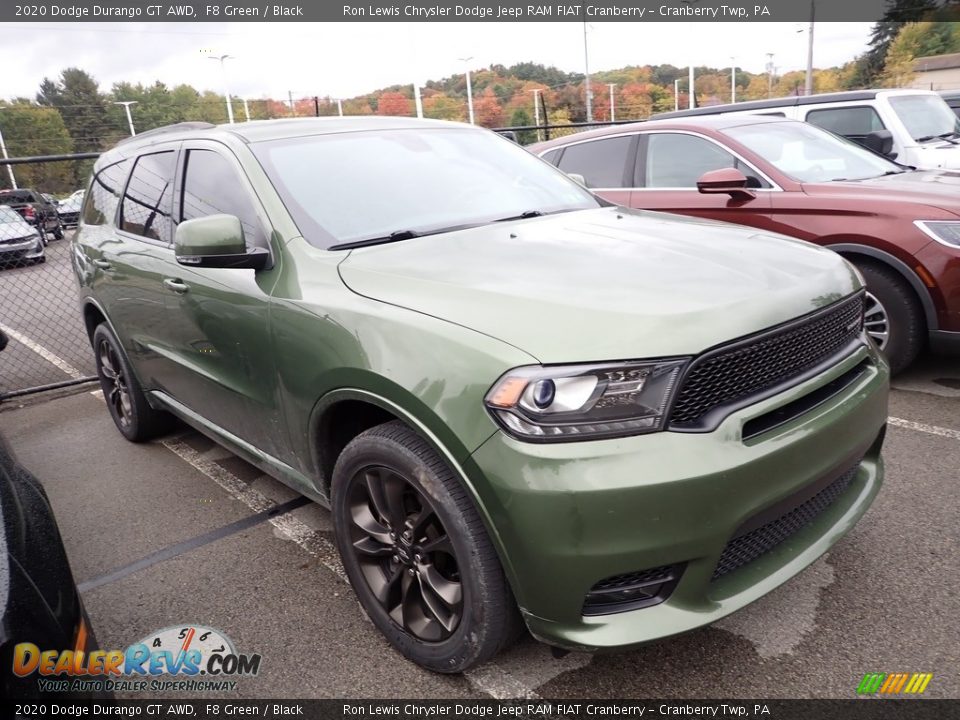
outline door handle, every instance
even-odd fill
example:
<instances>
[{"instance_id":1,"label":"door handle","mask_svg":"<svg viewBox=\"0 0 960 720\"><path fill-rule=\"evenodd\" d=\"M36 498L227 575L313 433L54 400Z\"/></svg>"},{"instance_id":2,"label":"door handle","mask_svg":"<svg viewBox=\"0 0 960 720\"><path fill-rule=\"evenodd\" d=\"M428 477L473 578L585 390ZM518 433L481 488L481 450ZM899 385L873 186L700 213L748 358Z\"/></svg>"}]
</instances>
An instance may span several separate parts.
<instances>
[{"instance_id":1,"label":"door handle","mask_svg":"<svg viewBox=\"0 0 960 720\"><path fill-rule=\"evenodd\" d=\"M166 278L162 281L165 287L175 293L179 294L183 294L189 291L189 286L181 281L176 279Z\"/></svg>"},{"instance_id":2,"label":"door handle","mask_svg":"<svg viewBox=\"0 0 960 720\"><path fill-rule=\"evenodd\" d=\"M106 270L111 269L112 267L111 263L107 261L100 259L94 259L92 262L95 266L101 269Z\"/></svg>"}]
</instances>

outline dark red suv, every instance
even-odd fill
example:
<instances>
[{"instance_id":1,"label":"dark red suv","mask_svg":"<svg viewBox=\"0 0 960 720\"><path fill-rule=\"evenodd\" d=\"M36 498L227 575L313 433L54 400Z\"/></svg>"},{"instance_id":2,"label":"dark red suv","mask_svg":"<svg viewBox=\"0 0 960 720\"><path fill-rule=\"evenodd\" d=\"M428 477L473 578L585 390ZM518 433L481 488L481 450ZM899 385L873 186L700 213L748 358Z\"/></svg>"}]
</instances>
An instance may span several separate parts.
<instances>
[{"instance_id":1,"label":"dark red suv","mask_svg":"<svg viewBox=\"0 0 960 720\"><path fill-rule=\"evenodd\" d=\"M581 178L596 194L624 207L670 212L746 225L831 247L852 262L865 277L870 297L866 321L868 332L886 353L895 372L907 367L928 342L939 351L960 352L960 172L915 171L810 124L767 116L737 115L656 121L605 128L534 145L529 149L564 171Z\"/></svg>"}]
</instances>

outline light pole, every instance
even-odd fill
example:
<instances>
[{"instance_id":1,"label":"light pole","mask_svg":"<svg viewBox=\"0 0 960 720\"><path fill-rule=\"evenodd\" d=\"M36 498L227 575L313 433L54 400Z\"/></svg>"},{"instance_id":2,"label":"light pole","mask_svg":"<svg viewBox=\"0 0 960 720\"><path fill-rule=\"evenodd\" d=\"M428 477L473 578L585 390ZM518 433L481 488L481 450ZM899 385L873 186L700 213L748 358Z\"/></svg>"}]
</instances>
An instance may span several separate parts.
<instances>
[{"instance_id":1,"label":"light pole","mask_svg":"<svg viewBox=\"0 0 960 720\"><path fill-rule=\"evenodd\" d=\"M695 67L691 64L689 68L688 89L688 106L691 110L696 107L695 89Z\"/></svg>"},{"instance_id":2,"label":"light pole","mask_svg":"<svg viewBox=\"0 0 960 720\"><path fill-rule=\"evenodd\" d=\"M113 104L118 105L122 105L126 111L126 115L128 122L129 131L131 136L135 136L135 131L130 110L130 106L137 103L139 101L114 101Z\"/></svg>"},{"instance_id":3,"label":"light pole","mask_svg":"<svg viewBox=\"0 0 960 720\"><path fill-rule=\"evenodd\" d=\"M677 111L679 110L679 84L682 78L677 78L674 82L674 91L675 106L674 110Z\"/></svg>"},{"instance_id":4,"label":"light pole","mask_svg":"<svg viewBox=\"0 0 960 720\"><path fill-rule=\"evenodd\" d=\"M774 70L775 66L773 61L774 53L766 53L768 60L766 68L768 73L768 98L772 97L772 90Z\"/></svg>"},{"instance_id":5,"label":"light pole","mask_svg":"<svg viewBox=\"0 0 960 720\"><path fill-rule=\"evenodd\" d=\"M248 104L248 100L245 96L243 99L243 104L245 116L245 121L248 122L250 121L249 108Z\"/></svg>"},{"instance_id":6,"label":"light pole","mask_svg":"<svg viewBox=\"0 0 960 720\"><path fill-rule=\"evenodd\" d=\"M592 103L592 94L590 86L590 76L588 54L588 43L587 39L588 25L585 20L583 24L584 44L585 74L586 117L586 122L593 122Z\"/></svg>"},{"instance_id":7,"label":"light pole","mask_svg":"<svg viewBox=\"0 0 960 720\"><path fill-rule=\"evenodd\" d=\"M809 96L813 94L813 67L814 35L815 5L815 0L811 0L810 17L810 21L808 35L808 48L807 63L805 83L805 95Z\"/></svg>"},{"instance_id":8,"label":"light pole","mask_svg":"<svg viewBox=\"0 0 960 720\"><path fill-rule=\"evenodd\" d=\"M610 122L615 122L616 119L615 114L615 106L614 89L617 85L614 83L608 83L609 91L610 113Z\"/></svg>"},{"instance_id":9,"label":"light pole","mask_svg":"<svg viewBox=\"0 0 960 720\"><path fill-rule=\"evenodd\" d=\"M339 116L342 117L344 116L343 110L342 99L338 98L337 100L338 112Z\"/></svg>"},{"instance_id":10,"label":"light pole","mask_svg":"<svg viewBox=\"0 0 960 720\"><path fill-rule=\"evenodd\" d=\"M465 78L467 94L469 120L470 124L475 124L473 100L472 97L472 87L470 70L469 65L466 65L465 74ZM469 63L473 58L473 56L469 56L471 57L459 58L459 60L465 63Z\"/></svg>"},{"instance_id":11,"label":"light pole","mask_svg":"<svg viewBox=\"0 0 960 720\"><path fill-rule=\"evenodd\" d=\"M17 190L18 188L12 167L11 165L7 164L6 166L11 185L11 189ZM9 159L6 146L2 134L2 130L0 130L0 150L4 159Z\"/></svg>"},{"instance_id":12,"label":"light pole","mask_svg":"<svg viewBox=\"0 0 960 720\"><path fill-rule=\"evenodd\" d=\"M227 54L224 54L219 56L208 56L209 59L216 60L220 62L224 85L226 100L226 105L229 123L234 125L234 117L232 108L231 97L227 81L227 77L225 67L225 61L228 59L237 59Z\"/></svg>"},{"instance_id":13,"label":"light pole","mask_svg":"<svg viewBox=\"0 0 960 720\"><path fill-rule=\"evenodd\" d=\"M543 91L539 88L534 88L530 90L533 94L534 99L535 121L535 125L537 128L537 137L538 143L541 139L540 122L540 114L539 93Z\"/></svg>"},{"instance_id":14,"label":"light pole","mask_svg":"<svg viewBox=\"0 0 960 720\"><path fill-rule=\"evenodd\" d=\"M424 117L423 112L423 107L421 95L420 90L419 82L415 82L413 86L414 91L415 105L416 109L417 117L421 119Z\"/></svg>"},{"instance_id":15,"label":"light pole","mask_svg":"<svg viewBox=\"0 0 960 720\"><path fill-rule=\"evenodd\" d=\"M736 57L731 55L731 103L736 103Z\"/></svg>"}]
</instances>

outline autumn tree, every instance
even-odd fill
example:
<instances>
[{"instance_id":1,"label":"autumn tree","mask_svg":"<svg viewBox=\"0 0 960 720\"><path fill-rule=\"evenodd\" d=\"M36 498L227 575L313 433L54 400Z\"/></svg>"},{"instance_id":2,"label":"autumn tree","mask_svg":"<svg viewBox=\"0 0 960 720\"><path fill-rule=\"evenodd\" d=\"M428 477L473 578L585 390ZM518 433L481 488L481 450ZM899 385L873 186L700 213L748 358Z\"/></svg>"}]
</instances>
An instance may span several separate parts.
<instances>
[{"instance_id":1,"label":"autumn tree","mask_svg":"<svg viewBox=\"0 0 960 720\"><path fill-rule=\"evenodd\" d=\"M377 111L379 115L394 116L409 116L412 114L411 101L400 92L385 92L380 96Z\"/></svg>"},{"instance_id":2,"label":"autumn tree","mask_svg":"<svg viewBox=\"0 0 960 720\"><path fill-rule=\"evenodd\" d=\"M960 23L946 22L918 22L905 24L896 37L890 44L880 81L885 87L900 87L909 84L914 75L916 58L927 57L960 51Z\"/></svg>"},{"instance_id":3,"label":"autumn tree","mask_svg":"<svg viewBox=\"0 0 960 720\"><path fill-rule=\"evenodd\" d=\"M499 127L504 126L504 120L503 111L494 92L492 87L488 87L479 97L475 99L474 107L475 111L475 117L477 124L490 128Z\"/></svg>"}]
</instances>

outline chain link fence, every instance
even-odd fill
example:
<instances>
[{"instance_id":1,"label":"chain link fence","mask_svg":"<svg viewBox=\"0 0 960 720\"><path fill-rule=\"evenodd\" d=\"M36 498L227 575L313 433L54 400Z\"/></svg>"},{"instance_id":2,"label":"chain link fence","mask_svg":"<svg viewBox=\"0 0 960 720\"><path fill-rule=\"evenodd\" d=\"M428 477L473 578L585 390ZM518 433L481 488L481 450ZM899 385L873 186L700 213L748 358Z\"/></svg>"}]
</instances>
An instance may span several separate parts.
<instances>
[{"instance_id":1,"label":"chain link fence","mask_svg":"<svg viewBox=\"0 0 960 720\"><path fill-rule=\"evenodd\" d=\"M93 380L95 371L92 353L80 311L77 284L71 264L70 240L78 222L82 204L82 191L47 193L44 178L78 177L86 171L94 154L0 160L0 328L10 339L0 356L0 399Z\"/></svg>"}]
</instances>

